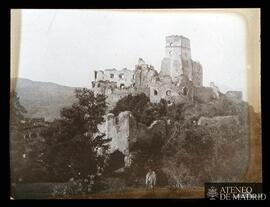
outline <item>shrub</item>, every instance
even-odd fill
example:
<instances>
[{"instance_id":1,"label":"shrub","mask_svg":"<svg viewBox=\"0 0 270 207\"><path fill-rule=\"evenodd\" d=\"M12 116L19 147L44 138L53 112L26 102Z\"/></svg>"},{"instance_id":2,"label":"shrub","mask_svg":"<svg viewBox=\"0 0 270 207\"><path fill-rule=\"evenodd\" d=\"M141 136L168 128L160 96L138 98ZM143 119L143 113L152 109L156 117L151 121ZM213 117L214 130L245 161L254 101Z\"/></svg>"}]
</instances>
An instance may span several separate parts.
<instances>
[{"instance_id":1,"label":"shrub","mask_svg":"<svg viewBox=\"0 0 270 207\"><path fill-rule=\"evenodd\" d=\"M83 179L81 178L76 178L78 179L71 178L68 183L62 184L58 184L54 186L52 194L53 197L62 197L76 195L80 195L84 194L91 193L93 188L94 182L94 177L93 175L89 175L88 178Z\"/></svg>"},{"instance_id":2,"label":"shrub","mask_svg":"<svg viewBox=\"0 0 270 207\"><path fill-rule=\"evenodd\" d=\"M167 111L167 105L166 101L163 100L158 104L151 103L148 97L143 93L142 94L136 95L135 96L129 95L119 100L113 110L109 111L115 115L119 115L120 112L127 111L131 111L133 115L136 119L139 122L147 125L148 126L155 120L161 119L166 115Z\"/></svg>"}]
</instances>

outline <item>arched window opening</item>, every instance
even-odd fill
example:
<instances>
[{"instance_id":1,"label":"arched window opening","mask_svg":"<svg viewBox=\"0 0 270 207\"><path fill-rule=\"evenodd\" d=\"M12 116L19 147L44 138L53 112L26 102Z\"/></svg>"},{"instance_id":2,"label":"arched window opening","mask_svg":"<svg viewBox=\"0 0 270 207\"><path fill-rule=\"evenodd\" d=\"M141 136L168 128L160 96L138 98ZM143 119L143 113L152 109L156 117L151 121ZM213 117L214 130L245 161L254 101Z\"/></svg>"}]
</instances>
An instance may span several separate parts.
<instances>
[{"instance_id":1,"label":"arched window opening","mask_svg":"<svg viewBox=\"0 0 270 207\"><path fill-rule=\"evenodd\" d=\"M124 78L124 74L119 74L119 78L122 79Z\"/></svg>"},{"instance_id":2,"label":"arched window opening","mask_svg":"<svg viewBox=\"0 0 270 207\"><path fill-rule=\"evenodd\" d=\"M171 96L171 90L167 90L166 93L167 96Z\"/></svg>"},{"instance_id":3,"label":"arched window opening","mask_svg":"<svg viewBox=\"0 0 270 207\"><path fill-rule=\"evenodd\" d=\"M187 87L183 87L182 89L182 93L185 97L188 93L188 88Z\"/></svg>"},{"instance_id":4,"label":"arched window opening","mask_svg":"<svg viewBox=\"0 0 270 207\"><path fill-rule=\"evenodd\" d=\"M107 91L107 94L112 94L112 89L109 88Z\"/></svg>"},{"instance_id":5,"label":"arched window opening","mask_svg":"<svg viewBox=\"0 0 270 207\"><path fill-rule=\"evenodd\" d=\"M100 83L99 84L98 82L97 87L100 87Z\"/></svg>"},{"instance_id":6,"label":"arched window opening","mask_svg":"<svg viewBox=\"0 0 270 207\"><path fill-rule=\"evenodd\" d=\"M110 77L111 79L114 78L114 74L110 74Z\"/></svg>"},{"instance_id":7,"label":"arched window opening","mask_svg":"<svg viewBox=\"0 0 270 207\"><path fill-rule=\"evenodd\" d=\"M158 94L157 90L154 90L154 95L157 95Z\"/></svg>"},{"instance_id":8,"label":"arched window opening","mask_svg":"<svg viewBox=\"0 0 270 207\"><path fill-rule=\"evenodd\" d=\"M124 88L124 84L122 84L124 83L120 84L120 88L123 89Z\"/></svg>"}]
</instances>

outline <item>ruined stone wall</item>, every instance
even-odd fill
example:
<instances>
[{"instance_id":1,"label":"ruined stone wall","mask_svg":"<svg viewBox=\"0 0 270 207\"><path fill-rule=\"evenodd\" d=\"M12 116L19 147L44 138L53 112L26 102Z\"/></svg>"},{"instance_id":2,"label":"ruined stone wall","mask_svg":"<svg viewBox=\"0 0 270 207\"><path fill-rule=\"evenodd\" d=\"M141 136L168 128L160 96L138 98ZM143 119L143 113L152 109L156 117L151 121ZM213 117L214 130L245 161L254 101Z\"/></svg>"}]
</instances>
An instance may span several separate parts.
<instances>
[{"instance_id":1,"label":"ruined stone wall","mask_svg":"<svg viewBox=\"0 0 270 207\"><path fill-rule=\"evenodd\" d=\"M156 70L153 67L146 64L142 64L140 65L136 65L135 68L134 77L135 75L135 84L136 88L145 88L149 87L149 84L155 80L158 76L158 74Z\"/></svg>"},{"instance_id":2,"label":"ruined stone wall","mask_svg":"<svg viewBox=\"0 0 270 207\"><path fill-rule=\"evenodd\" d=\"M150 101L156 103L163 99L173 103L180 103L193 101L194 91L193 86L202 86L202 68L200 64L191 60L190 40L185 37L176 35L166 36L166 41L165 56L162 61L160 74L155 70L153 66L146 64L142 58L139 58L138 63L135 67L135 71L132 71L125 69L118 71L115 69L109 69L102 71L95 71L95 77L94 90L98 93L105 94L108 98L109 107L111 110L118 100L129 94L135 95L143 93L150 97ZM198 89L197 96L204 101L208 101L208 94L207 89ZM193 85L189 83L185 82L181 85L182 77L183 75L189 81L194 81ZM101 81L105 82L104 87L98 88L97 86ZM126 89L122 91L118 91L114 88ZM106 83L111 82L112 84Z\"/></svg>"},{"instance_id":3,"label":"ruined stone wall","mask_svg":"<svg viewBox=\"0 0 270 207\"><path fill-rule=\"evenodd\" d=\"M94 80L97 81L103 81L104 79L104 71L100 70L98 71L94 71Z\"/></svg>"},{"instance_id":4,"label":"ruined stone wall","mask_svg":"<svg viewBox=\"0 0 270 207\"><path fill-rule=\"evenodd\" d=\"M95 94L102 94L106 96L107 98L106 100L108 108L107 111L109 111L113 109L118 101L126 96L127 96L130 94L135 94L135 88L130 87L126 87L120 88L116 86L116 83L108 83L98 82L94 84L96 84L96 87L92 88ZM98 84L100 84L99 88L98 85Z\"/></svg>"},{"instance_id":5,"label":"ruined stone wall","mask_svg":"<svg viewBox=\"0 0 270 207\"><path fill-rule=\"evenodd\" d=\"M211 87L194 87L194 99L200 102L205 103L209 102L215 99L216 97L215 93Z\"/></svg>"},{"instance_id":6,"label":"ruined stone wall","mask_svg":"<svg viewBox=\"0 0 270 207\"><path fill-rule=\"evenodd\" d=\"M191 41L187 38L183 36L173 35L166 37L166 42L165 55L166 57L179 58L179 56L183 55L185 58L186 59L191 59L190 42Z\"/></svg>"},{"instance_id":7,"label":"ruined stone wall","mask_svg":"<svg viewBox=\"0 0 270 207\"><path fill-rule=\"evenodd\" d=\"M194 86L200 87L198 86L203 86L203 72L201 64L197 62L193 61L192 62L192 79Z\"/></svg>"},{"instance_id":8,"label":"ruined stone wall","mask_svg":"<svg viewBox=\"0 0 270 207\"><path fill-rule=\"evenodd\" d=\"M112 90L117 87L117 83L116 82L104 81L92 81L92 89L95 93L100 94L107 95Z\"/></svg>"},{"instance_id":9,"label":"ruined stone wall","mask_svg":"<svg viewBox=\"0 0 270 207\"><path fill-rule=\"evenodd\" d=\"M166 36L166 38L165 56L162 60L161 65L160 76L171 76L174 82L178 82L179 80L180 75L184 75L188 77L189 80L192 80L193 74L192 65L191 52L190 45L190 41L188 38L181 36L176 35Z\"/></svg>"},{"instance_id":10,"label":"ruined stone wall","mask_svg":"<svg viewBox=\"0 0 270 207\"><path fill-rule=\"evenodd\" d=\"M165 99L166 100L170 103L180 103L184 102L189 101L189 97L187 95L183 95L180 91L180 88L173 84L169 83L160 82L158 81L157 83L152 85L150 88L150 101L154 103L159 103L161 99Z\"/></svg>"},{"instance_id":11,"label":"ruined stone wall","mask_svg":"<svg viewBox=\"0 0 270 207\"><path fill-rule=\"evenodd\" d=\"M177 82L179 80L179 76L182 74L184 74L182 62L182 60L179 56L177 59L173 59L169 57L166 57L162 59L161 65L161 69L159 75L162 76L170 76L174 82Z\"/></svg>"},{"instance_id":12,"label":"ruined stone wall","mask_svg":"<svg viewBox=\"0 0 270 207\"><path fill-rule=\"evenodd\" d=\"M133 71L125 68L121 70L111 69L107 69L103 71L94 71L95 81L106 81L115 82L117 85L117 87L128 87L134 85L134 71Z\"/></svg>"},{"instance_id":13,"label":"ruined stone wall","mask_svg":"<svg viewBox=\"0 0 270 207\"><path fill-rule=\"evenodd\" d=\"M171 59L168 57L164 57L161 62L161 69L159 75L162 76L171 76L171 69L170 71L171 65ZM183 74L183 73L180 66L181 66L182 63L180 62L178 63L179 67L179 74Z\"/></svg>"},{"instance_id":14,"label":"ruined stone wall","mask_svg":"<svg viewBox=\"0 0 270 207\"><path fill-rule=\"evenodd\" d=\"M192 60L190 59L186 59L188 58L184 55L181 56L182 62L183 74L184 74L189 78L187 79L192 80L193 78L192 62Z\"/></svg>"},{"instance_id":15,"label":"ruined stone wall","mask_svg":"<svg viewBox=\"0 0 270 207\"><path fill-rule=\"evenodd\" d=\"M231 101L232 101L236 103L241 102L242 100L242 92L240 91L228 91L225 93L225 97Z\"/></svg>"},{"instance_id":16,"label":"ruined stone wall","mask_svg":"<svg viewBox=\"0 0 270 207\"><path fill-rule=\"evenodd\" d=\"M117 150L121 151L126 157L130 152L130 148L136 143L149 143L153 140L151 140L153 134L159 135L161 137L165 139L166 135L166 125L165 121L159 120L155 121L148 127L145 125L137 122L135 118L130 111L125 111L116 116L111 113L107 114L105 118L105 122L98 127L100 131L106 134L106 138L112 138L112 141L110 143L110 153L111 153Z\"/></svg>"},{"instance_id":17,"label":"ruined stone wall","mask_svg":"<svg viewBox=\"0 0 270 207\"><path fill-rule=\"evenodd\" d=\"M201 64L196 62L192 60L191 56L190 41L188 38L182 36L172 35L166 37L165 57L162 60L161 65L160 76L171 76L173 82L178 82L181 75L185 75L189 80L193 81L194 85L197 86L202 86L203 84L203 73Z\"/></svg>"},{"instance_id":18,"label":"ruined stone wall","mask_svg":"<svg viewBox=\"0 0 270 207\"><path fill-rule=\"evenodd\" d=\"M145 63L142 58L140 58L137 65L136 64L134 73L135 81L134 87L135 87L134 95L137 95L143 93L147 96L149 97L150 95L150 86L152 82L155 82L158 77L158 73L157 72L154 68L153 66L146 64Z\"/></svg>"},{"instance_id":19,"label":"ruined stone wall","mask_svg":"<svg viewBox=\"0 0 270 207\"><path fill-rule=\"evenodd\" d=\"M215 82L210 82L210 86L213 90L215 94L215 98L219 99L220 95L220 91L218 87L213 83Z\"/></svg>"},{"instance_id":20,"label":"ruined stone wall","mask_svg":"<svg viewBox=\"0 0 270 207\"><path fill-rule=\"evenodd\" d=\"M113 109L113 108L120 99L130 94L135 94L134 84L127 86L121 86L121 81L119 82L112 81L106 80L100 80L98 81L93 81L92 84L92 90L93 90L95 94L102 94L108 97L107 98L108 112L109 111ZM128 77L132 77L130 73ZM133 74L132 72L132 76L133 78Z\"/></svg>"},{"instance_id":21,"label":"ruined stone wall","mask_svg":"<svg viewBox=\"0 0 270 207\"><path fill-rule=\"evenodd\" d=\"M117 102L121 99L130 94L134 94L135 92L135 88L128 87L126 88L121 88L105 89L106 93L105 93L107 97L108 111L113 109L116 105Z\"/></svg>"},{"instance_id":22,"label":"ruined stone wall","mask_svg":"<svg viewBox=\"0 0 270 207\"><path fill-rule=\"evenodd\" d=\"M175 104L191 102L193 101L193 86L191 82L186 79L182 77L180 77L179 82L178 84L172 82L172 80L169 76L159 77L161 78L157 81L152 83L150 87L150 101L154 103L159 103L161 99L164 99L168 101L168 103L177 103Z\"/></svg>"},{"instance_id":23,"label":"ruined stone wall","mask_svg":"<svg viewBox=\"0 0 270 207\"><path fill-rule=\"evenodd\" d=\"M106 138L110 138L112 139L110 143L109 142L110 148L109 150L111 154L112 153L117 150L118 150L124 154L124 155L128 155L129 153L129 144L130 130L129 132L130 126L129 128L130 123L130 119L132 119L135 117L132 117L131 112L125 111L127 112L121 112L116 118L113 113L108 113L105 117L105 122L99 125L99 129L101 133L105 133L106 137Z\"/></svg>"}]
</instances>

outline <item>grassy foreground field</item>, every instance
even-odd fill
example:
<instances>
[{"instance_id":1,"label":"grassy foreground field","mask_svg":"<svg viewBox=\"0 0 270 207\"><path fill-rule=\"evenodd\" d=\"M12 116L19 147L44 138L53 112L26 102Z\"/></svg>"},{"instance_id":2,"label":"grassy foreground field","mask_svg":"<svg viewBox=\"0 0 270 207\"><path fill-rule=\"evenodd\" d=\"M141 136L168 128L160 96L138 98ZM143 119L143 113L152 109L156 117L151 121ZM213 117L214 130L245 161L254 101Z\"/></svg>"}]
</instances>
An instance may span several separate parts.
<instances>
[{"instance_id":1,"label":"grassy foreground field","mask_svg":"<svg viewBox=\"0 0 270 207\"><path fill-rule=\"evenodd\" d=\"M103 192L85 195L72 196L58 197L52 199L134 199L145 198L149 199L160 198L167 199L165 198L176 199L181 199L200 198L204 198L204 188L198 187L195 188L181 189L182 190L173 191L169 190L166 188L157 188L153 191L149 191L145 189L141 188L142 189L129 189L125 191L121 192Z\"/></svg>"},{"instance_id":2,"label":"grassy foreground field","mask_svg":"<svg viewBox=\"0 0 270 207\"><path fill-rule=\"evenodd\" d=\"M14 196L15 199L137 199L144 198L148 199L157 198L181 199L200 198L204 198L204 187L199 187L185 188L177 190L170 190L165 187L158 187L154 189L154 191L147 190L143 187L133 188L127 188L119 190L106 190L99 192L95 193L91 193L83 195L72 195L58 196L54 197L52 196L53 188L57 185L65 185L66 183L31 183L27 184L16 185L16 192Z\"/></svg>"}]
</instances>

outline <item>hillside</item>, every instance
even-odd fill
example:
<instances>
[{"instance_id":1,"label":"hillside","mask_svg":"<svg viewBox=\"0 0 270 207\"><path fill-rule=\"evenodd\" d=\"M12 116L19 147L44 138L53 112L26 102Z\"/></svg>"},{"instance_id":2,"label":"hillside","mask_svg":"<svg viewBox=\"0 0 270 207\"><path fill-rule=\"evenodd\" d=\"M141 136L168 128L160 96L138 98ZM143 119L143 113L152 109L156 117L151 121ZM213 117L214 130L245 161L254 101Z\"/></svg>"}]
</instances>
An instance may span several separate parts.
<instances>
[{"instance_id":1,"label":"hillside","mask_svg":"<svg viewBox=\"0 0 270 207\"><path fill-rule=\"evenodd\" d=\"M215 99L209 102L203 102L195 100L193 102L180 104L168 105L166 101L162 101L157 104L151 103L148 97L143 94L125 97L119 100L111 113L117 116L120 121L123 111L130 111L135 119L130 122L129 129L130 133L128 139L132 141L129 148L129 152L133 158L131 168L121 179L125 179L132 183L136 178L141 186L144 182L146 171L141 170L149 168L155 169L158 177L158 185L170 185L176 188L180 183L184 186L201 186L206 182L219 182L233 180L241 181L246 180L256 182L261 180L260 173L261 167L258 161L260 157L259 144L260 136L260 114L255 113L252 107L243 101L232 100L225 95L220 93L219 99ZM146 129L152 128L153 124L157 120L165 122L165 134L160 132L161 124L149 133L145 133ZM110 183L107 179L104 183ZM139 127L145 125L148 127ZM113 181L112 184L109 188L114 185Z\"/></svg>"},{"instance_id":2,"label":"hillside","mask_svg":"<svg viewBox=\"0 0 270 207\"><path fill-rule=\"evenodd\" d=\"M53 83L47 82L41 82L29 80L29 79L18 78L16 79L12 79L13 86L16 82L16 91L20 99L20 103L26 108L27 112L26 117L35 118L40 117L44 117L47 121L51 121L55 118L59 118L61 108L72 105L75 100L74 92L75 88L71 87L64 86Z\"/></svg>"}]
</instances>

